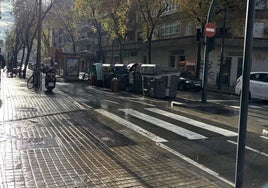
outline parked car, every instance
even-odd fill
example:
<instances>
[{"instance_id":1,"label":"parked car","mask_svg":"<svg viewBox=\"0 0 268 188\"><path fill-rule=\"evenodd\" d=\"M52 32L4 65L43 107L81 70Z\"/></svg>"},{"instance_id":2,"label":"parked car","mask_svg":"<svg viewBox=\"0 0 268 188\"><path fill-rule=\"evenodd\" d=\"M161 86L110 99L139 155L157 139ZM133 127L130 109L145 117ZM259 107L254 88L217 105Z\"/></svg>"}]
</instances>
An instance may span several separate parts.
<instances>
[{"instance_id":1,"label":"parked car","mask_svg":"<svg viewBox=\"0 0 268 188\"><path fill-rule=\"evenodd\" d=\"M198 79L194 78L194 76L189 72L182 72L179 77L178 80L178 90L183 91L181 90L196 91L200 91L202 88L202 83L201 79Z\"/></svg>"},{"instance_id":2,"label":"parked car","mask_svg":"<svg viewBox=\"0 0 268 188\"><path fill-rule=\"evenodd\" d=\"M250 100L251 98L264 100L268 100L268 72L251 72L250 74L250 78L249 95ZM237 79L236 83L235 92L238 96L239 95L241 94L242 86L242 76L241 76Z\"/></svg>"}]
</instances>

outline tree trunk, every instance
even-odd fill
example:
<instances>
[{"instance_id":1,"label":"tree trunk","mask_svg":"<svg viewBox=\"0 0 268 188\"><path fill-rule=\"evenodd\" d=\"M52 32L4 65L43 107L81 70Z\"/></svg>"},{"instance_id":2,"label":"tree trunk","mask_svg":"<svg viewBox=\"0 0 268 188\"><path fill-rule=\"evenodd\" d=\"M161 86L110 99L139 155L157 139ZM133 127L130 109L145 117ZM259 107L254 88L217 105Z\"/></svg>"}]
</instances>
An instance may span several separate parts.
<instances>
[{"instance_id":1,"label":"tree trunk","mask_svg":"<svg viewBox=\"0 0 268 188\"><path fill-rule=\"evenodd\" d=\"M19 73L19 77L22 77L22 68L23 62L25 55L25 44L23 47L22 56L20 64ZM25 65L24 68L26 67Z\"/></svg>"},{"instance_id":2,"label":"tree trunk","mask_svg":"<svg viewBox=\"0 0 268 188\"><path fill-rule=\"evenodd\" d=\"M23 71L23 76L22 74L23 78L26 78L26 67L28 66L29 58L30 60L30 55L32 50L32 46L31 46L27 48L27 53L26 57L25 64Z\"/></svg>"},{"instance_id":3,"label":"tree trunk","mask_svg":"<svg viewBox=\"0 0 268 188\"><path fill-rule=\"evenodd\" d=\"M151 40L152 39L148 40L148 64L151 64Z\"/></svg>"}]
</instances>

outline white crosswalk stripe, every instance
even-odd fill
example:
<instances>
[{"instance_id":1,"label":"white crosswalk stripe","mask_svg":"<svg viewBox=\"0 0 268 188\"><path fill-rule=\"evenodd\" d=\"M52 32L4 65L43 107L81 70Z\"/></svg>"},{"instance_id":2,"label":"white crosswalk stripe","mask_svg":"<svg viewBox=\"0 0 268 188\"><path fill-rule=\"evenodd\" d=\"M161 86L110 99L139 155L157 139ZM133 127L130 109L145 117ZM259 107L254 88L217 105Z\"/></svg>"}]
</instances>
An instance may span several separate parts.
<instances>
[{"instance_id":1,"label":"white crosswalk stripe","mask_svg":"<svg viewBox=\"0 0 268 188\"><path fill-rule=\"evenodd\" d=\"M134 110L132 109L118 109L121 111L127 113L127 114L143 120L162 128L172 132L176 134L186 138L190 140L193 140L206 139L207 137L189 130L183 128L173 124L166 122L162 120L145 114Z\"/></svg>"},{"instance_id":2,"label":"white crosswalk stripe","mask_svg":"<svg viewBox=\"0 0 268 188\"><path fill-rule=\"evenodd\" d=\"M132 116L139 119L147 122L151 124L169 131L188 139L191 140L207 139L208 137L184 128L180 127L179 126L162 120L138 111L131 109L119 109L119 111L124 112L128 116ZM155 113L156 115L160 115L165 116L178 121L183 122L190 125L204 130L222 135L226 137L231 137L236 136L239 134L232 131L201 122L192 119L176 114L163 110L156 108L144 108L148 111ZM158 136L151 132L146 130L138 125L133 123L106 110L102 109L94 109L99 113L109 118L110 118L124 126L148 138L157 143L169 142L167 140Z\"/></svg>"},{"instance_id":3,"label":"white crosswalk stripe","mask_svg":"<svg viewBox=\"0 0 268 188\"><path fill-rule=\"evenodd\" d=\"M162 110L155 108L146 108L146 110L159 114L165 116L169 117L173 119L178 120L180 121L196 127L200 128L213 132L220 134L224 136L229 137L237 136L238 134L238 133L221 128L208 124L194 120L189 118L172 113Z\"/></svg>"},{"instance_id":4,"label":"white crosswalk stripe","mask_svg":"<svg viewBox=\"0 0 268 188\"><path fill-rule=\"evenodd\" d=\"M160 137L138 126L122 118L107 111L103 109L96 109L97 112L105 116L110 118L119 123L129 128L130 129L135 131L157 143L164 142L168 142L167 140Z\"/></svg>"}]
</instances>

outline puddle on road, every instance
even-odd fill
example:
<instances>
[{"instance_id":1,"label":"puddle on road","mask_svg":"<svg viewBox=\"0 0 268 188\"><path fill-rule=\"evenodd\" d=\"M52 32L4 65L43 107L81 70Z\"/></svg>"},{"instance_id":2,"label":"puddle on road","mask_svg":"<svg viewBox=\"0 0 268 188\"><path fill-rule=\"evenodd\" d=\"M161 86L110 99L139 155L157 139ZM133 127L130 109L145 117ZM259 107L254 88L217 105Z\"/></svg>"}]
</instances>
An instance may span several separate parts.
<instances>
[{"instance_id":1,"label":"puddle on road","mask_svg":"<svg viewBox=\"0 0 268 188\"><path fill-rule=\"evenodd\" d=\"M229 116L234 116L239 114L239 112L232 109L225 108L224 106L209 105L199 104L182 104L184 105L179 105L182 107L192 109L199 111L203 113L211 114L215 114Z\"/></svg>"},{"instance_id":2,"label":"puddle on road","mask_svg":"<svg viewBox=\"0 0 268 188\"><path fill-rule=\"evenodd\" d=\"M204 112L217 114L222 115L234 115L234 111L232 110L226 109L221 107L211 106L204 106L200 107L196 107L197 110Z\"/></svg>"}]
</instances>

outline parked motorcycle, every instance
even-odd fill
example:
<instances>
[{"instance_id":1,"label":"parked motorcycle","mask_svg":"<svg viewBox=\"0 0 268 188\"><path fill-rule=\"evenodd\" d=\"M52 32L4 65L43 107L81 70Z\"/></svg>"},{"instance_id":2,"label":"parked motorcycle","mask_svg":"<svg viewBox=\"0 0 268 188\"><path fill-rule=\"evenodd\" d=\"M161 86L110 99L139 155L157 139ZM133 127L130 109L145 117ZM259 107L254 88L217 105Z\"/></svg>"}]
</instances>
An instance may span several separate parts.
<instances>
[{"instance_id":1,"label":"parked motorcycle","mask_svg":"<svg viewBox=\"0 0 268 188\"><path fill-rule=\"evenodd\" d=\"M52 93L52 90L55 88L56 84L56 76L55 69L51 68L49 69L45 72L45 87L47 90L47 92Z\"/></svg>"}]
</instances>

